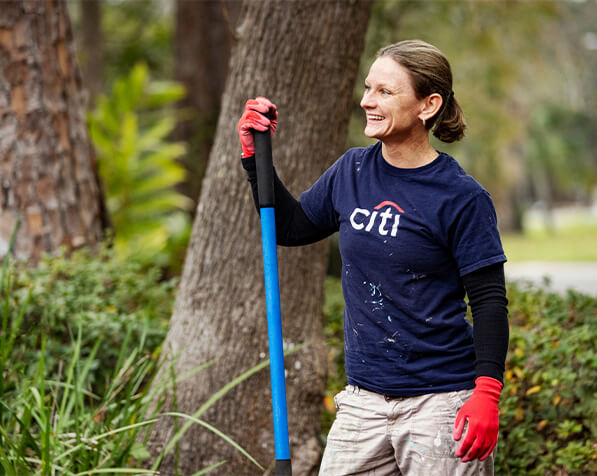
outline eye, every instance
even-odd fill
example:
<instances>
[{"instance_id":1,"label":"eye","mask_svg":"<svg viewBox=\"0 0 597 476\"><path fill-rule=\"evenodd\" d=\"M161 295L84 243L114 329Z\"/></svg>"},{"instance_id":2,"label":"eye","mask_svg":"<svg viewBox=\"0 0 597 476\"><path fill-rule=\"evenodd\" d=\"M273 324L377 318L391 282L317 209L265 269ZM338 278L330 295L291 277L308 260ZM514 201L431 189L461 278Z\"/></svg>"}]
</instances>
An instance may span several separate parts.
<instances>
[{"instance_id":1,"label":"eye","mask_svg":"<svg viewBox=\"0 0 597 476\"><path fill-rule=\"evenodd\" d=\"M386 89L382 89L381 92L381 94L386 95L392 94L389 92L391 91L389 91Z\"/></svg>"},{"instance_id":2,"label":"eye","mask_svg":"<svg viewBox=\"0 0 597 476\"><path fill-rule=\"evenodd\" d=\"M364 90L367 91L371 90L370 89L370 85L369 87L366 83L364 86Z\"/></svg>"}]
</instances>

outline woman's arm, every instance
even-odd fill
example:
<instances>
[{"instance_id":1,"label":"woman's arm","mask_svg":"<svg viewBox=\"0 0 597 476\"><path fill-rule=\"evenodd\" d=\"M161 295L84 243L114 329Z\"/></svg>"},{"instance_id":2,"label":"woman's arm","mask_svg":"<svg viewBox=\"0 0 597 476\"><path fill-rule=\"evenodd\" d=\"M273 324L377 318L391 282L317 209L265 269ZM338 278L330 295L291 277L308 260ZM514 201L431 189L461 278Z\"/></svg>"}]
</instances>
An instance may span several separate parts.
<instances>
[{"instance_id":1,"label":"woman's arm","mask_svg":"<svg viewBox=\"0 0 597 476\"><path fill-rule=\"evenodd\" d=\"M487 376L503 382L503 375L505 368L505 362L509 338L508 313L503 263L497 263L474 271L462 277L465 289L468 295L473 317L473 333L476 358L476 377Z\"/></svg>"},{"instance_id":2,"label":"woman's arm","mask_svg":"<svg viewBox=\"0 0 597 476\"><path fill-rule=\"evenodd\" d=\"M507 300L506 296L503 263L497 263L472 272L462 277L469 299L473 316L473 329L476 358L476 372L475 387L471 396L458 411L454 424L453 437L457 442L462 438L465 425L468 421L468 426L462 442L455 452L455 456L460 458L464 462L476 459L485 460L492 452L497 442L499 429L499 400L503 385L503 373L508 344Z\"/></svg>"},{"instance_id":3,"label":"woman's arm","mask_svg":"<svg viewBox=\"0 0 597 476\"><path fill-rule=\"evenodd\" d=\"M337 230L331 229L322 229L314 225L305 214L299 202L294 198L281 181L274 168L275 222L276 220L276 232L277 244L284 246L297 246L310 244L318 241L334 233ZM254 202L258 212L259 211L258 190L256 166L254 157L243 157L241 161L243 168L247 171L248 179L250 183Z\"/></svg>"}]
</instances>

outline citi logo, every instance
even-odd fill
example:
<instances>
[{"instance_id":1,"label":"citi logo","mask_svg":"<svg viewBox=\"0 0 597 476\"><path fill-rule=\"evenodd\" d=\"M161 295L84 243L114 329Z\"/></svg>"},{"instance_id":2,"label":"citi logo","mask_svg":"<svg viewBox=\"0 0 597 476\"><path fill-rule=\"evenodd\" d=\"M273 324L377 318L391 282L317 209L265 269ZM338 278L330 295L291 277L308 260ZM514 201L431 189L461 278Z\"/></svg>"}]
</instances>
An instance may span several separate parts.
<instances>
[{"instance_id":1,"label":"citi logo","mask_svg":"<svg viewBox=\"0 0 597 476\"><path fill-rule=\"evenodd\" d=\"M389 233L391 237L396 237L398 229L401 214L406 213L397 204L391 201L383 201L375 207L373 212L366 209L358 208L354 209L350 217L351 226L356 230L363 230L369 233L377 223L379 235L385 236ZM393 208L400 213L392 212ZM385 210L380 212L383 207ZM379 215L380 220L377 219Z\"/></svg>"}]
</instances>

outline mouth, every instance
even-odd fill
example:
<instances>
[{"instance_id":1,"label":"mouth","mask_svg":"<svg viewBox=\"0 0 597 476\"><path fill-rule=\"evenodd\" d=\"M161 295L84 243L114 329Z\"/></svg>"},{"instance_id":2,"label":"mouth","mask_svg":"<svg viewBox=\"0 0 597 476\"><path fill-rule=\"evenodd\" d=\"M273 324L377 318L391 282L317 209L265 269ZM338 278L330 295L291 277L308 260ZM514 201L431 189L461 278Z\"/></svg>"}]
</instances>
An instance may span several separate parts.
<instances>
[{"instance_id":1,"label":"mouth","mask_svg":"<svg viewBox=\"0 0 597 476\"><path fill-rule=\"evenodd\" d=\"M381 121L386 117L379 115L371 114L367 114L367 121L370 122L377 122Z\"/></svg>"}]
</instances>

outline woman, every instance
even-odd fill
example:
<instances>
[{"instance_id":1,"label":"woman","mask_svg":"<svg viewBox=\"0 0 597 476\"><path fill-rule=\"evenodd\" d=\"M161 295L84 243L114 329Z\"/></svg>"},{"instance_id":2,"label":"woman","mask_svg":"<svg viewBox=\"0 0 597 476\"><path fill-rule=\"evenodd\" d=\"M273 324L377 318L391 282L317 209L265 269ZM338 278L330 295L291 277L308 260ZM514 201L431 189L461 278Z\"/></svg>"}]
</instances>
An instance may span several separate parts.
<instances>
[{"instance_id":1,"label":"woman","mask_svg":"<svg viewBox=\"0 0 597 476\"><path fill-rule=\"evenodd\" d=\"M434 150L429 141L429 131L445 143L462 139L465 126L461 110L452 91L452 75L448 61L438 49L421 41L404 41L381 49L367 75L361 106L368 117L364 134L379 141L371 147L350 149L296 202L276 176L275 183L278 244L291 246L312 243L338 230L343 267L342 282L346 305L344 317L347 388L336 396L337 416L329 434L320 470L321 475L365 474L444 475L493 474L493 456L499 428L498 411L508 339L508 327L503 265L506 260L500 241L494 208L489 194L448 155ZM255 199L257 191L252 130L276 130L277 110L268 99L249 100L238 126L244 162ZM473 312L474 330L466 320L465 290Z\"/></svg>"}]
</instances>

